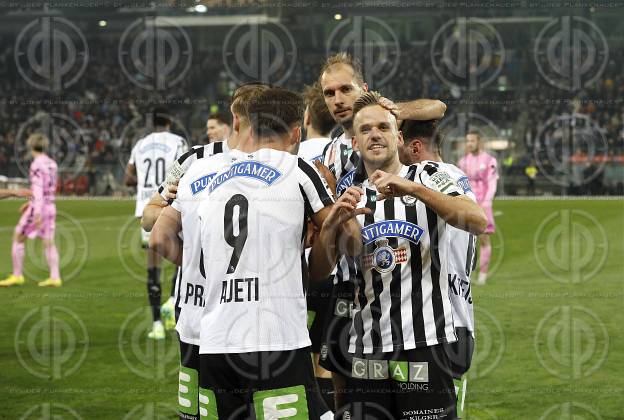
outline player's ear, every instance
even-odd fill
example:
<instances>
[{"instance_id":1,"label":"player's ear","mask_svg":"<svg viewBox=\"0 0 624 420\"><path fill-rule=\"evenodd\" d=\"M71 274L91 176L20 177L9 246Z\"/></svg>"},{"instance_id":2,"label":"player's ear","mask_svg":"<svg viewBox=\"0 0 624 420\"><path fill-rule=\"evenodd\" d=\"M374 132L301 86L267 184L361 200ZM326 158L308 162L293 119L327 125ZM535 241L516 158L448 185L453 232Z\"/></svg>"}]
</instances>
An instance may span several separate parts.
<instances>
[{"instance_id":1,"label":"player's ear","mask_svg":"<svg viewBox=\"0 0 624 420\"><path fill-rule=\"evenodd\" d=\"M295 145L301 142L302 130L300 125L296 125L291 131L290 140L290 145Z\"/></svg>"},{"instance_id":2,"label":"player's ear","mask_svg":"<svg viewBox=\"0 0 624 420\"><path fill-rule=\"evenodd\" d=\"M404 144L403 136L401 131L398 131L397 136L397 147L402 147Z\"/></svg>"},{"instance_id":3,"label":"player's ear","mask_svg":"<svg viewBox=\"0 0 624 420\"><path fill-rule=\"evenodd\" d=\"M367 83L363 83L362 87L364 92L368 92L369 90L368 84Z\"/></svg>"},{"instance_id":4,"label":"player's ear","mask_svg":"<svg viewBox=\"0 0 624 420\"><path fill-rule=\"evenodd\" d=\"M359 146L357 140L357 139L354 135L352 138L352 147L353 151L358 151L359 153Z\"/></svg>"},{"instance_id":5,"label":"player's ear","mask_svg":"<svg viewBox=\"0 0 624 420\"><path fill-rule=\"evenodd\" d=\"M309 111L309 107L306 107L304 114L304 126L307 127L311 124L311 117Z\"/></svg>"},{"instance_id":6,"label":"player's ear","mask_svg":"<svg viewBox=\"0 0 624 420\"><path fill-rule=\"evenodd\" d=\"M239 132L240 128L240 120L237 114L233 113L232 114L233 119L232 122L232 127L235 132Z\"/></svg>"}]
</instances>

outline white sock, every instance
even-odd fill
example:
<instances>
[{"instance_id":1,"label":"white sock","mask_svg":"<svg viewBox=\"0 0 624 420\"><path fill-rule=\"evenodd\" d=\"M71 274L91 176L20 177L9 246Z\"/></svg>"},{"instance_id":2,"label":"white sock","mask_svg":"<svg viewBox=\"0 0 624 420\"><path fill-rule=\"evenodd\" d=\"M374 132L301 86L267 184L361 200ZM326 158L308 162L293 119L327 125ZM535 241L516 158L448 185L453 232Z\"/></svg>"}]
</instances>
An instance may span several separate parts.
<instances>
[{"instance_id":1,"label":"white sock","mask_svg":"<svg viewBox=\"0 0 624 420\"><path fill-rule=\"evenodd\" d=\"M479 284L485 284L487 279L487 273L480 272L478 277L477 282Z\"/></svg>"},{"instance_id":2,"label":"white sock","mask_svg":"<svg viewBox=\"0 0 624 420\"><path fill-rule=\"evenodd\" d=\"M159 327L161 328L165 328L164 327L162 323L162 321L158 320L159 321L154 321L153 324L153 329L155 329Z\"/></svg>"}]
</instances>

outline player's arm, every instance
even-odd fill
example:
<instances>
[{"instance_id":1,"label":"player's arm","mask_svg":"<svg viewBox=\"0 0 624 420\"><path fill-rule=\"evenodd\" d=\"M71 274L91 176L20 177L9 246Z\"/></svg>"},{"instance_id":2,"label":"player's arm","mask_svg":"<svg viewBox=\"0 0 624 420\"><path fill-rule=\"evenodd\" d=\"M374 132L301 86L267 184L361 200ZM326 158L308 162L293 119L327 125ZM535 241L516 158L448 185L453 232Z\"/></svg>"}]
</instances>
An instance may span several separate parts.
<instances>
[{"instance_id":1,"label":"player's arm","mask_svg":"<svg viewBox=\"0 0 624 420\"><path fill-rule=\"evenodd\" d=\"M36 225L39 226L41 222L42 213L45 201L44 193L45 181L45 176L42 170L38 169L31 174L30 178L32 195L31 200L31 205L33 210L34 220Z\"/></svg>"},{"instance_id":2,"label":"player's arm","mask_svg":"<svg viewBox=\"0 0 624 420\"><path fill-rule=\"evenodd\" d=\"M169 203L160 195L161 194L157 192L153 194L150 200L144 208L141 220L141 226L145 231L150 232L153 228L156 222L162 211Z\"/></svg>"},{"instance_id":3,"label":"player's arm","mask_svg":"<svg viewBox=\"0 0 624 420\"><path fill-rule=\"evenodd\" d=\"M339 255L357 256L361 254L362 248L361 228L355 217L357 215L371 212L369 208L356 208L363 193L362 189L358 187L349 187L341 196L335 204L325 207L312 216L312 220L320 229L319 234L312 246L309 259L310 279L317 281L325 280L335 265Z\"/></svg>"},{"instance_id":4,"label":"player's arm","mask_svg":"<svg viewBox=\"0 0 624 420\"><path fill-rule=\"evenodd\" d=\"M497 186L498 174L497 170L497 166L495 158L492 158L490 163L487 169L486 176L486 192L484 196L484 201L491 206L493 200L496 192Z\"/></svg>"},{"instance_id":5,"label":"player's arm","mask_svg":"<svg viewBox=\"0 0 624 420\"><path fill-rule=\"evenodd\" d=\"M398 120L418 120L423 121L436 119L440 119L444 116L447 107L442 101L431 99L419 99L407 102L396 103L386 98L382 98L381 104L396 116Z\"/></svg>"},{"instance_id":6,"label":"player's arm","mask_svg":"<svg viewBox=\"0 0 624 420\"><path fill-rule=\"evenodd\" d=\"M439 180L438 184L440 191L428 187L420 183L409 180L396 175L377 170L371 175L370 179L376 186L380 194L379 200L388 197L409 195L418 199L449 224L465 231L478 235L483 233L487 226L487 219L484 212L479 205L466 196L460 194L454 189L450 177L444 173L445 176L438 176ZM448 184L443 185L444 181Z\"/></svg>"},{"instance_id":7,"label":"player's arm","mask_svg":"<svg viewBox=\"0 0 624 420\"><path fill-rule=\"evenodd\" d=\"M27 189L0 189L0 199L2 199L10 197L14 197L27 198L31 196L31 190Z\"/></svg>"},{"instance_id":8,"label":"player's arm","mask_svg":"<svg viewBox=\"0 0 624 420\"><path fill-rule=\"evenodd\" d=\"M133 187L137 185L137 174L135 165L130 163L126 166L124 176L124 183L126 186Z\"/></svg>"},{"instance_id":9,"label":"player's arm","mask_svg":"<svg viewBox=\"0 0 624 420\"><path fill-rule=\"evenodd\" d=\"M179 235L182 229L181 214L170 206L166 206L162 211L156 221L151 232L149 246L166 259L179 266L182 265L182 255L183 245Z\"/></svg>"}]
</instances>

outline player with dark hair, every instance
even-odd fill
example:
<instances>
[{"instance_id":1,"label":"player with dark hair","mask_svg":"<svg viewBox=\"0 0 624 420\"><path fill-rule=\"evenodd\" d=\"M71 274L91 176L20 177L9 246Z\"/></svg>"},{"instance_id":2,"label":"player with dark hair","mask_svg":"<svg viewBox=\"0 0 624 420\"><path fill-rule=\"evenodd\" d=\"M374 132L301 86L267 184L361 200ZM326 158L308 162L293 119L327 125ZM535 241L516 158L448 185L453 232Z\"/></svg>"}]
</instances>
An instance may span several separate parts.
<instances>
[{"instance_id":1,"label":"player with dark hair","mask_svg":"<svg viewBox=\"0 0 624 420\"><path fill-rule=\"evenodd\" d=\"M307 86L304 92L304 96L306 107L304 115L304 125L306 132L306 138L301 143L298 154L301 157L309 161L321 160L323 150L330 141L329 135L336 124L333 117L326 106L322 92L319 85L316 84L312 86Z\"/></svg>"},{"instance_id":2,"label":"player with dark hair","mask_svg":"<svg viewBox=\"0 0 624 420\"><path fill-rule=\"evenodd\" d=\"M396 115L376 92L369 92L357 99L353 105L354 148L360 152L361 160L354 175L353 185L361 185L365 192L363 207L370 209L370 213L356 216L362 228L362 238L365 247L363 255L357 261L359 273L352 326L349 335L349 352L351 356L351 371L347 378L349 413L353 418L364 418L381 407L391 419L409 419L414 412L425 414L430 418L456 418L456 402L449 360L442 344L456 342L447 276L451 226L477 234L484 230L487 220L478 205L467 197L446 171L431 162L410 166L401 165L398 149L403 146L403 139L398 127Z\"/></svg>"},{"instance_id":3,"label":"player with dark hair","mask_svg":"<svg viewBox=\"0 0 624 420\"><path fill-rule=\"evenodd\" d=\"M181 268L181 274L175 287L175 312L176 328L180 341L180 367L178 395L180 418L199 419L199 351L200 321L205 301L203 295L205 279L200 273L199 268L200 251L196 210L197 202L191 199L205 188L214 174L210 165L210 157L224 153L237 147L239 142L245 142L250 133L247 104L269 87L262 84L246 84L236 89L232 95L230 107L234 123L232 132L226 141L193 147L190 151L181 156L167 174L167 178L143 212L142 227L150 232L156 221L161 221L153 233L156 239L182 236L184 240L184 250ZM175 198L178 191L178 182L194 163L201 164L200 174L193 178L191 186L186 185L182 182L180 197L169 206L169 202Z\"/></svg>"},{"instance_id":4,"label":"player with dark hair","mask_svg":"<svg viewBox=\"0 0 624 420\"><path fill-rule=\"evenodd\" d=\"M166 109L157 106L152 113L153 132L138 141L134 146L126 168L124 181L127 186L137 186L135 217L141 218L144 208L161 183L165 181L165 174L178 158L188 150L186 139L170 132L171 124L171 119ZM161 283L160 279L161 269L161 257L148 247L149 232L141 228L142 246L147 249L147 292L153 320L152 329L147 336L152 339L165 339L165 327L161 320ZM173 329L174 324L168 322L166 326Z\"/></svg>"},{"instance_id":5,"label":"player with dark hair","mask_svg":"<svg viewBox=\"0 0 624 420\"><path fill-rule=\"evenodd\" d=\"M196 203L201 229L200 270L206 276L204 295L205 306L201 322L200 347L201 364L199 400L200 413L221 418L255 415L260 419L285 410L300 418L333 418L318 399L309 353L310 343L306 326L305 286L303 281L301 259L305 217L309 216L322 230L311 251L310 280L326 279L335 258L336 235L351 237L352 254L358 251L359 231L352 216L359 193L354 188L335 207L329 190L313 165L293 155L300 141L303 102L298 94L273 87L249 103L248 114L251 125L251 137L229 153L218 155L192 166L180 180L180 194L190 190L188 199ZM181 242L166 239L168 235L154 236L154 242L168 259L180 258ZM201 178L209 170L215 174L203 189ZM158 220L154 234L164 222L162 215ZM180 195L176 200L182 206L184 197ZM189 246L185 237L184 250Z\"/></svg>"},{"instance_id":6,"label":"player with dark hair","mask_svg":"<svg viewBox=\"0 0 624 420\"><path fill-rule=\"evenodd\" d=\"M25 280L22 273L26 239L32 239L38 236L42 239L46 259L50 269L50 277L38 284L45 287L58 287L62 285L59 267L59 255L54 241L56 212L55 197L57 182L57 163L46 154L50 144L48 137L40 133L33 133L27 140L27 145L33 158L29 171L29 177L32 193L31 200L23 205L20 210L22 215L16 227L13 235L12 252L13 272L7 279L0 281L0 286L11 286L24 284Z\"/></svg>"},{"instance_id":7,"label":"player with dark hair","mask_svg":"<svg viewBox=\"0 0 624 420\"><path fill-rule=\"evenodd\" d=\"M225 141L229 138L231 129L230 122L228 118L224 114L220 113L213 113L208 116L206 124L206 133L209 143Z\"/></svg>"},{"instance_id":8,"label":"player with dark hair","mask_svg":"<svg viewBox=\"0 0 624 420\"><path fill-rule=\"evenodd\" d=\"M457 415L461 419L465 402L467 383L466 373L470 367L474 350L474 318L470 276L476 263L476 239L475 235L448 225L450 236L450 250L448 254L448 277L450 296L453 313L453 320L458 341L444 344L449 360L455 384L455 390L457 394ZM423 121L408 120L403 122L401 129L404 141L403 146L399 147L399 154L401 162L405 165L417 164L427 162L447 172L455 183L462 188L465 195L474 201L477 201L467 177L461 170L454 165L443 162L439 152L441 140L437 127L437 120Z\"/></svg>"}]
</instances>

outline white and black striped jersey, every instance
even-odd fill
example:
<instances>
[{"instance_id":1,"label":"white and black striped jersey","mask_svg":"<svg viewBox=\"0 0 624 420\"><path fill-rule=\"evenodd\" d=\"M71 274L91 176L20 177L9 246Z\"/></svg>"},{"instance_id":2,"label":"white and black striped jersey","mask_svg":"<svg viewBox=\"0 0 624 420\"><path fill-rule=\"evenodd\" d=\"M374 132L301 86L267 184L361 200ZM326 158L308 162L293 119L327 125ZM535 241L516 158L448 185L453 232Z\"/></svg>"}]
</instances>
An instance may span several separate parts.
<instances>
[{"instance_id":1,"label":"white and black striped jersey","mask_svg":"<svg viewBox=\"0 0 624 420\"><path fill-rule=\"evenodd\" d=\"M419 200L409 195L377 201L377 189L367 179L362 169L364 165L359 165L354 178L354 185L361 185L366 193L361 204L371 209L372 213L356 217L362 227L362 235L365 248L363 254L357 261L361 273L356 289L354 315L350 336L349 352L356 353L390 352L397 350L406 350L456 341L451 303L449 293L448 266L440 262L448 261L451 236L446 222ZM450 195L464 194L463 190L454 182L450 175L434 164L428 163L402 167L398 175Z\"/></svg>"},{"instance_id":2,"label":"white and black striped jersey","mask_svg":"<svg viewBox=\"0 0 624 420\"><path fill-rule=\"evenodd\" d=\"M250 154L236 150L220 155L230 157L230 162L215 175L207 188L208 195L198 206L204 272L206 277L205 306L201 320L200 354L291 350L309 346L310 342L307 326L307 309L302 271L303 242L307 218L334 202L325 181L313 165L289 153L271 149L262 149Z\"/></svg>"},{"instance_id":3,"label":"white and black striped jersey","mask_svg":"<svg viewBox=\"0 0 624 420\"><path fill-rule=\"evenodd\" d=\"M450 248L447 261L448 269L447 274L455 328L467 328L474 335L474 320L473 301L471 290L470 275L476 264L476 236L470 233L447 224L450 238ZM455 183L462 189L464 194L476 202L476 197L472 190L467 175L455 165L442 162L424 161L423 164L437 165L439 170L447 172Z\"/></svg>"},{"instance_id":4,"label":"white and black striped jersey","mask_svg":"<svg viewBox=\"0 0 624 420\"><path fill-rule=\"evenodd\" d=\"M159 194L165 198L167 190L167 186L179 180L193 163L198 159L229 151L227 140L222 142L215 142L204 145L193 146L190 150L179 157L167 172L164 182L161 183L158 189Z\"/></svg>"},{"instance_id":5,"label":"white and black striped jersey","mask_svg":"<svg viewBox=\"0 0 624 420\"><path fill-rule=\"evenodd\" d=\"M352 183L356 167L360 159L359 153L353 151L351 138L347 138L343 132L341 135L333 139L327 146L323 152L323 158L322 163L327 166L336 179L336 196L339 197ZM334 278L334 283L345 281L356 282L357 270L354 258L347 256L341 256L338 261L336 271Z\"/></svg>"},{"instance_id":6,"label":"white and black striped jersey","mask_svg":"<svg viewBox=\"0 0 624 420\"><path fill-rule=\"evenodd\" d=\"M162 132L154 132L139 140L133 147L128 164L134 165L136 169L137 183L137 191L135 211L135 217L141 217L145 206L147 204L158 187L165 179L165 174L178 158L187 151L188 147L186 140L178 135L166 131Z\"/></svg>"},{"instance_id":7,"label":"white and black striped jersey","mask_svg":"<svg viewBox=\"0 0 624 420\"><path fill-rule=\"evenodd\" d=\"M176 199L171 205L176 210L181 213L183 246L183 258L181 274L177 278L175 288L175 305L179 310L179 314L176 324L176 329L182 342L190 344L199 345L199 332L201 316L204 304L205 279L201 274L199 268L201 246L199 236L199 226L196 209L204 194L205 189L212 178L224 164L223 159L216 159L212 157L228 150L226 141L200 146L196 146L178 159L175 175L179 177L178 191ZM161 185L162 190L167 186Z\"/></svg>"}]
</instances>

